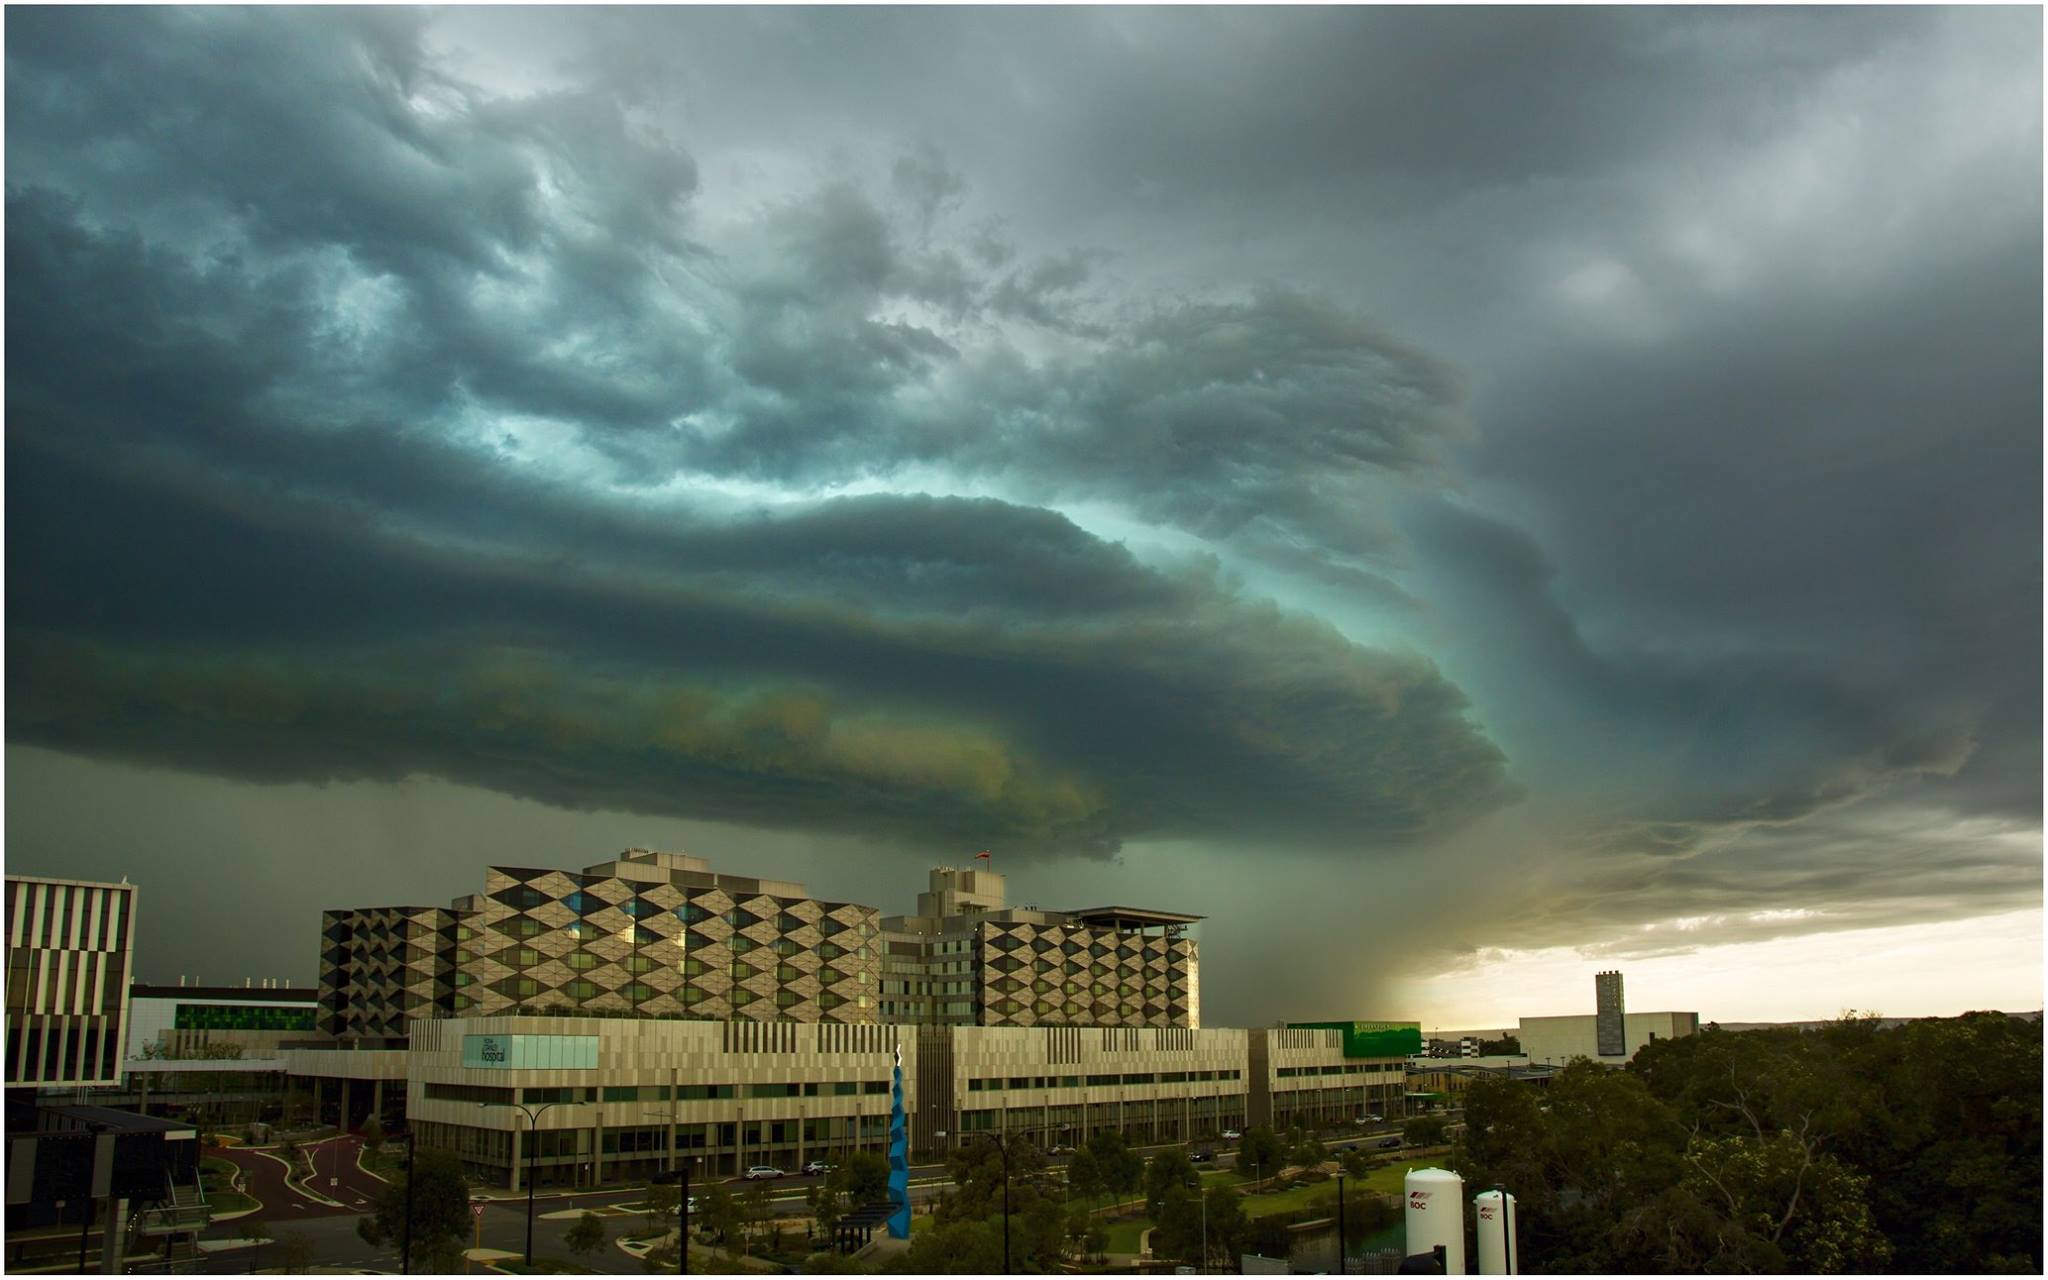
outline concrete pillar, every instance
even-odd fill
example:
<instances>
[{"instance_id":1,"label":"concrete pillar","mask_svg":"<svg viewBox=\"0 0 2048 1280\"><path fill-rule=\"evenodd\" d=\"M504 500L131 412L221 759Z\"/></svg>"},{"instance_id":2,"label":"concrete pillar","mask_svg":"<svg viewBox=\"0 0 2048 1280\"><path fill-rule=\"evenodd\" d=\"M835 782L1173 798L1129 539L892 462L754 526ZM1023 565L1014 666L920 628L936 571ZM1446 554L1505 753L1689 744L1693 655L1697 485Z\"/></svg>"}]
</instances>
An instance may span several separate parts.
<instances>
[{"instance_id":1,"label":"concrete pillar","mask_svg":"<svg viewBox=\"0 0 2048 1280\"><path fill-rule=\"evenodd\" d=\"M381 1128L382 1123L384 1082L381 1078L373 1082L372 1091L372 1101L370 1115L377 1120Z\"/></svg>"},{"instance_id":2,"label":"concrete pillar","mask_svg":"<svg viewBox=\"0 0 2048 1280\"><path fill-rule=\"evenodd\" d=\"M522 1132L516 1128L511 1131L509 1191L516 1193L522 1189L521 1180L524 1170L524 1164L522 1160Z\"/></svg>"},{"instance_id":3,"label":"concrete pillar","mask_svg":"<svg viewBox=\"0 0 2048 1280\"><path fill-rule=\"evenodd\" d=\"M129 1201L125 1198L117 1198L107 1201L109 1211L103 1227L103 1242L101 1266L101 1273L105 1275L122 1275Z\"/></svg>"},{"instance_id":4,"label":"concrete pillar","mask_svg":"<svg viewBox=\"0 0 2048 1280\"><path fill-rule=\"evenodd\" d=\"M352 1097L352 1080L344 1077L340 1082L340 1102L338 1112L338 1127L341 1132L348 1132L350 1125L350 1116Z\"/></svg>"}]
</instances>

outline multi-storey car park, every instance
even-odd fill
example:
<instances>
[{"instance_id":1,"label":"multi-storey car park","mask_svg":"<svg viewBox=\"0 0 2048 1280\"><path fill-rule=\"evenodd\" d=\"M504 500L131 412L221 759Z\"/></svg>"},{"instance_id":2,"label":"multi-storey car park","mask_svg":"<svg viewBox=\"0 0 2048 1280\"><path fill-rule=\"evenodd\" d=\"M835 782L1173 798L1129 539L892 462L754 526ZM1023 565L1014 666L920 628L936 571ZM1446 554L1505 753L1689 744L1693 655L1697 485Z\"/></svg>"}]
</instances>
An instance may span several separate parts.
<instances>
[{"instance_id":1,"label":"multi-storey car park","mask_svg":"<svg viewBox=\"0 0 2048 1280\"><path fill-rule=\"evenodd\" d=\"M1107 1127L1139 1143L1193 1141L1262 1121L1327 1123L1400 1112L1406 1055L1419 1045L1419 1026L1368 1043L1332 1025L1286 1031L1201 1026L1196 916L1122 906L1066 912L1007 906L1003 878L985 870L935 869L913 915L884 918L874 907L813 899L796 883L726 875L689 856L631 850L579 873L492 866L482 893L441 908L375 908L325 913L318 1036L285 1046L292 1081L350 1124L377 1110L415 1125L420 1140L458 1151L476 1172L518 1188L530 1161L540 1184L579 1184L645 1177L688 1157L703 1174L735 1173L757 1163L788 1169L886 1142L892 1070L901 1055L912 1149L932 1155L993 1133L1026 1135L1043 1147L1074 1145Z\"/></svg>"}]
</instances>

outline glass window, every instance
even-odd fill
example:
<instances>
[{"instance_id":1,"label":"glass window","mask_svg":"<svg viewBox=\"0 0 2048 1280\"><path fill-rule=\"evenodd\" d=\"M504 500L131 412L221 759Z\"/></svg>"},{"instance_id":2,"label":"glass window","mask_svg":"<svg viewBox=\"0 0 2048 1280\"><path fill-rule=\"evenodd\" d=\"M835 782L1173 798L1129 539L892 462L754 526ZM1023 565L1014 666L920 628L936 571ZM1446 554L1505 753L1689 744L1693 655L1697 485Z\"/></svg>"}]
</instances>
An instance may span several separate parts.
<instances>
[{"instance_id":1,"label":"glass window","mask_svg":"<svg viewBox=\"0 0 2048 1280\"><path fill-rule=\"evenodd\" d=\"M599 993L596 984L586 979L576 979L564 985L563 991L573 999L579 1000L588 1000Z\"/></svg>"},{"instance_id":2,"label":"glass window","mask_svg":"<svg viewBox=\"0 0 2048 1280\"><path fill-rule=\"evenodd\" d=\"M598 958L591 953L579 951L571 953L565 958L569 967L574 970L588 970L597 966Z\"/></svg>"},{"instance_id":3,"label":"glass window","mask_svg":"<svg viewBox=\"0 0 2048 1280\"><path fill-rule=\"evenodd\" d=\"M628 972L636 974L642 974L650 972L656 967L655 962L651 957L636 954L628 957L625 963Z\"/></svg>"},{"instance_id":4,"label":"glass window","mask_svg":"<svg viewBox=\"0 0 2048 1280\"><path fill-rule=\"evenodd\" d=\"M634 982L626 985L622 992L630 1002L638 1003L651 999L655 993L646 983Z\"/></svg>"}]
</instances>

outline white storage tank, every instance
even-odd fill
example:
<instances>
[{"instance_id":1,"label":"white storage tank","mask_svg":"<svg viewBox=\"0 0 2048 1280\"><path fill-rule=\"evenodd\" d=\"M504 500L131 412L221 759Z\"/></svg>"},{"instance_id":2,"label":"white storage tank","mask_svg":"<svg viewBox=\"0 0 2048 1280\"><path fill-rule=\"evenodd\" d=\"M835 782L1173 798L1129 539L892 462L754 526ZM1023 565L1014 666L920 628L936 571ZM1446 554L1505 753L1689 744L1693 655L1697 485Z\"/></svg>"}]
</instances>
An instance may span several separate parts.
<instances>
[{"instance_id":1,"label":"white storage tank","mask_svg":"<svg viewBox=\"0 0 2048 1280\"><path fill-rule=\"evenodd\" d=\"M1431 1252L1438 1244L1445 1248L1445 1275L1466 1275L1462 1208L1464 1203L1462 1178L1454 1172L1436 1168L1410 1170L1405 1179L1405 1252L1410 1256Z\"/></svg>"},{"instance_id":2,"label":"white storage tank","mask_svg":"<svg viewBox=\"0 0 2048 1280\"><path fill-rule=\"evenodd\" d=\"M1516 1235L1515 1196L1495 1188L1474 1196L1476 1248L1479 1275L1519 1275L1520 1252Z\"/></svg>"}]
</instances>

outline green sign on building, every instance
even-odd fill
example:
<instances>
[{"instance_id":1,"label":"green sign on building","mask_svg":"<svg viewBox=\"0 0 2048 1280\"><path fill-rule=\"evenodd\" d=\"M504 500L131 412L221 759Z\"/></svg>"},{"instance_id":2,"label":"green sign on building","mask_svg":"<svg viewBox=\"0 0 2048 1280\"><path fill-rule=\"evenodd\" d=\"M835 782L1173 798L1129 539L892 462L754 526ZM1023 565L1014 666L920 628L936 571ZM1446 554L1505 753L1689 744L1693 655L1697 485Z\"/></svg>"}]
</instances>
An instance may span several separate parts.
<instances>
[{"instance_id":1,"label":"green sign on building","mask_svg":"<svg viewBox=\"0 0 2048 1280\"><path fill-rule=\"evenodd\" d=\"M1391 1058L1412 1056L1423 1052L1420 1022L1350 1021L1346 1022L1310 1022L1285 1024L1291 1029L1336 1029L1343 1032L1344 1057L1349 1058Z\"/></svg>"}]
</instances>

